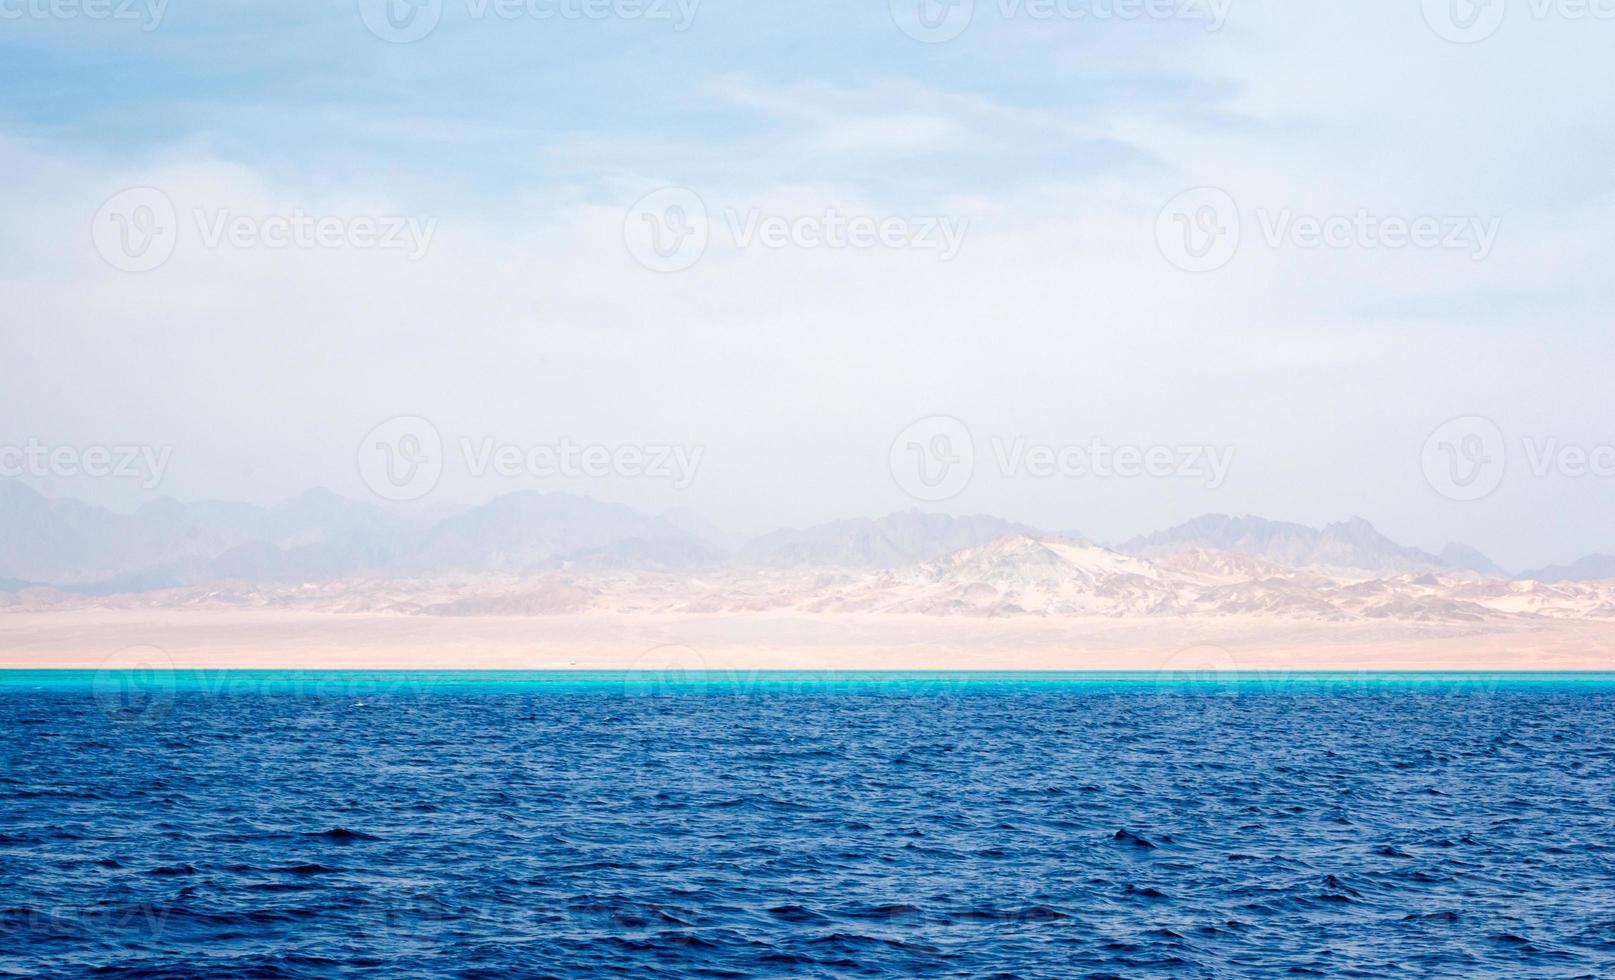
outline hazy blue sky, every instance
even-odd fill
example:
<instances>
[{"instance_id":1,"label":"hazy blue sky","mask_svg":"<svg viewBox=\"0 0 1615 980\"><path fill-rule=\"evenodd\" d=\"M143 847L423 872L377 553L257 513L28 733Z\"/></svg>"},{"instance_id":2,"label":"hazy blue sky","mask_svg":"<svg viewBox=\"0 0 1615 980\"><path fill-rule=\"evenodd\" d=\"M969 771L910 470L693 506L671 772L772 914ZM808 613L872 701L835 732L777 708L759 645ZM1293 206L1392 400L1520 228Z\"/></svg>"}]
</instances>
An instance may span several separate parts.
<instances>
[{"instance_id":1,"label":"hazy blue sky","mask_svg":"<svg viewBox=\"0 0 1615 980\"><path fill-rule=\"evenodd\" d=\"M0 447L173 447L160 482L23 468L30 484L126 508L154 494L275 501L314 485L367 496L360 446L372 428L397 415L429 419L448 455L440 483L413 506L448 506L535 484L657 509L685 505L738 532L921 506L1004 516L1112 540L1214 510L1320 523L1360 514L1410 544L1469 541L1514 568L1615 549L1615 425L1612 242L1615 238L1615 6L1521 0L1335 3L958 0L916 20L918 1L796 3L670 0L421 0L421 9L366 3L0 0ZM628 475L534 478L470 472L463 449L556 447L699 447L693 481ZM1035 472L1024 452L1096 446L1234 453L1224 477ZM705 249L687 269L646 268L637 201L666 186L705 208ZM973 478L936 501L916 500L893 462L915 445L946 458L960 431L909 426L933 415L958 419L974 447ZM123 190L155 187L173 207L172 253L155 268L128 272L106 244L151 229ZM337 221L339 241L274 247L275 219ZM825 225L887 222L891 242L832 248ZM430 236L376 248L359 226L397 220ZM770 245L770 221L798 234Z\"/></svg>"}]
</instances>

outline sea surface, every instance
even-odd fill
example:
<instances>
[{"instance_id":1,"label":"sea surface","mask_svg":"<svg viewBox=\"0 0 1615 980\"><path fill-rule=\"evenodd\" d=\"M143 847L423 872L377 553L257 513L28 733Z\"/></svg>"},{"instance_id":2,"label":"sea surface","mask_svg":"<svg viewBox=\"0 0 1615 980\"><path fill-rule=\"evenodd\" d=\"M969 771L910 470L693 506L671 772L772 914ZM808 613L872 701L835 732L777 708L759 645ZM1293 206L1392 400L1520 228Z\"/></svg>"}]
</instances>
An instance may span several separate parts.
<instances>
[{"instance_id":1,"label":"sea surface","mask_svg":"<svg viewBox=\"0 0 1615 980\"><path fill-rule=\"evenodd\" d=\"M901 974L1046 977L1404 976L1615 977L1615 675L1274 675L409 673L0 672L0 975L144 977L877 976Z\"/></svg>"}]
</instances>

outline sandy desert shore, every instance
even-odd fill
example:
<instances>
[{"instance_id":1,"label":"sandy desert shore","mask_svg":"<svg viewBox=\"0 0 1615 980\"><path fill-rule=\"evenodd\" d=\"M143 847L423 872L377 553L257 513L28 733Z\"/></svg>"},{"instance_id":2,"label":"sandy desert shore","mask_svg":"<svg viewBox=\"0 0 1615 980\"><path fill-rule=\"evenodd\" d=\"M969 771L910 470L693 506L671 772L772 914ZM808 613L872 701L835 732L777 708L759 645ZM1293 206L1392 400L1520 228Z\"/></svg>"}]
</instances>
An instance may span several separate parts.
<instances>
[{"instance_id":1,"label":"sandy desert shore","mask_svg":"<svg viewBox=\"0 0 1615 980\"><path fill-rule=\"evenodd\" d=\"M0 668L98 668L120 666L295 669L998 670L1274 671L1281 670L1615 670L1615 582L1539 583L1456 573L1411 572L1392 575L1286 567L1240 555L1192 550L1150 562L1079 541L1014 534L936 560L890 569L721 567L675 573L561 570L532 576L455 575L399 579L364 577L272 585L232 582L101 596L40 587L0 596Z\"/></svg>"},{"instance_id":2,"label":"sandy desert shore","mask_svg":"<svg viewBox=\"0 0 1615 980\"><path fill-rule=\"evenodd\" d=\"M139 667L301 669L507 669L1120 670L1213 672L1247 670L1615 670L1615 623L1578 621L1534 623L1526 626L1297 622L1260 617L1050 618L1006 621L891 614L812 614L795 611L707 614L632 614L593 612L572 615L434 617L265 610L261 611L90 610L0 613L0 669Z\"/></svg>"}]
</instances>

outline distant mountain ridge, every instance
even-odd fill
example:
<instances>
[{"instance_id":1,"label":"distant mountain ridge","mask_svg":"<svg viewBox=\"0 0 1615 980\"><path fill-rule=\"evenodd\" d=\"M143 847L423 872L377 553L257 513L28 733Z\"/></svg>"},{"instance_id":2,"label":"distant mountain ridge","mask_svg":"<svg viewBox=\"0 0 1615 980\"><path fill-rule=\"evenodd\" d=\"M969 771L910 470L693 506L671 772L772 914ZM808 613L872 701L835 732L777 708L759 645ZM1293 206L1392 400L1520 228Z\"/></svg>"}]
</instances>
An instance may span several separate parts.
<instances>
[{"instance_id":1,"label":"distant mountain ridge","mask_svg":"<svg viewBox=\"0 0 1615 980\"><path fill-rule=\"evenodd\" d=\"M1091 553L1079 559L1068 548L1093 548L1077 535L1055 535L989 515L960 516L914 511L779 530L741 542L687 510L650 516L628 507L569 494L517 491L465 510L430 519L315 489L271 507L220 501L186 503L163 497L124 515L66 498L47 498L19 481L0 479L0 593L47 585L95 594L134 593L228 581L269 584L331 581L355 577L420 578L446 574L537 575L566 570L578 572L722 570L726 568L896 570L943 562L973 552L1037 564L1055 555L1080 563L1099 560ZM1319 528L1256 517L1212 514L1116 545L1112 553L1209 580L1244 581L1283 578L1289 570L1307 570L1369 577L1461 573L1504 579L1509 575L1476 549L1453 543L1436 555L1396 543L1360 517ZM1615 579L1615 556L1592 555L1572 564L1541 569L1519 576L1547 583Z\"/></svg>"},{"instance_id":2,"label":"distant mountain ridge","mask_svg":"<svg viewBox=\"0 0 1615 980\"><path fill-rule=\"evenodd\" d=\"M843 567L888 568L937 559L959 551L983 545L1009 534L1039 534L1034 528L985 515L954 517L944 514L910 511L894 513L879 519L860 518L836 521L801 529L783 529L753 539L741 547L737 557L744 563L779 567L806 564Z\"/></svg>"},{"instance_id":3,"label":"distant mountain ridge","mask_svg":"<svg viewBox=\"0 0 1615 980\"><path fill-rule=\"evenodd\" d=\"M1164 558L1190 549L1238 553L1290 568L1352 569L1383 574L1417 573L1461 568L1479 571L1492 564L1475 550L1461 545L1446 558L1393 542L1361 517L1315 529L1304 525L1249 516L1239 517L1211 513L1166 530L1128 540L1117 547L1120 552L1146 558Z\"/></svg>"},{"instance_id":4,"label":"distant mountain ridge","mask_svg":"<svg viewBox=\"0 0 1615 980\"><path fill-rule=\"evenodd\" d=\"M1166 573L1149 562L1081 541L1023 534L1010 534L978 547L971 548L920 566L907 576L907 581L924 589L918 598L894 609L931 614L983 614L996 616L1026 614L1078 615L1119 612L1146 615L1178 611L1177 589Z\"/></svg>"},{"instance_id":5,"label":"distant mountain ridge","mask_svg":"<svg viewBox=\"0 0 1615 980\"><path fill-rule=\"evenodd\" d=\"M1594 581L1615 579L1615 556L1604 554L1594 554L1585 557L1569 565L1553 565L1523 573L1520 577L1548 583Z\"/></svg>"},{"instance_id":6,"label":"distant mountain ridge","mask_svg":"<svg viewBox=\"0 0 1615 980\"><path fill-rule=\"evenodd\" d=\"M122 515L73 500L49 499L17 482L0 480L0 579L77 588L95 592L144 591L223 580L267 582L317 581L362 574L421 575L445 572L530 573L560 568L574 559L610 564L685 566L724 559L723 554L670 522L583 497L523 490L422 526L417 518L316 489L272 508L212 501L187 504L164 498Z\"/></svg>"},{"instance_id":7,"label":"distant mountain ridge","mask_svg":"<svg viewBox=\"0 0 1615 980\"><path fill-rule=\"evenodd\" d=\"M1457 543L1450 543L1439 553L1439 558L1450 568L1470 570L1488 577L1503 578L1511 577L1509 573L1475 548Z\"/></svg>"},{"instance_id":8,"label":"distant mountain ridge","mask_svg":"<svg viewBox=\"0 0 1615 980\"><path fill-rule=\"evenodd\" d=\"M352 578L296 584L213 583L150 593L95 596L42 587L0 596L0 610L36 612L104 609L267 610L457 617L652 616L665 629L667 615L719 616L786 613L832 618L837 615L1042 620L1055 624L1105 619L1207 624L1220 621L1240 630L1262 622L1308 629L1323 624L1399 624L1419 630L1437 626L1449 638L1453 629L1539 628L1554 623L1615 624L1615 581L1555 584L1488 578L1453 572L1372 577L1284 567L1230 552L1188 551L1154 562L1081 541L1052 535L1007 534L986 544L895 569L812 566L785 569L732 562L686 575L614 569L598 574L577 563L544 573L459 575L437 578ZM913 624L892 618L893 637L907 636Z\"/></svg>"}]
</instances>

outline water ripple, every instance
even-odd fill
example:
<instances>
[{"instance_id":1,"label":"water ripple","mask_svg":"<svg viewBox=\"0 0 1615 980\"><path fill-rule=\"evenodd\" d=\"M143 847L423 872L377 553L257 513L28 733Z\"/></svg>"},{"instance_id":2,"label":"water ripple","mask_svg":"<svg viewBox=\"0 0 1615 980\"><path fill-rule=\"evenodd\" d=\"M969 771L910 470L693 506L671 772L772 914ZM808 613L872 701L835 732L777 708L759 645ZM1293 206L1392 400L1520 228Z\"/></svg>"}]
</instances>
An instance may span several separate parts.
<instances>
[{"instance_id":1,"label":"water ripple","mask_svg":"<svg viewBox=\"0 0 1615 980\"><path fill-rule=\"evenodd\" d=\"M783 695L631 697L585 692L314 697L178 692L157 721L134 726L83 692L0 690L0 975L113 977L401 975L713 976L941 973L1035 977L1167 975L1613 976L1615 965L1615 698L1604 692L1196 694L1072 689L962 696Z\"/></svg>"}]
</instances>

